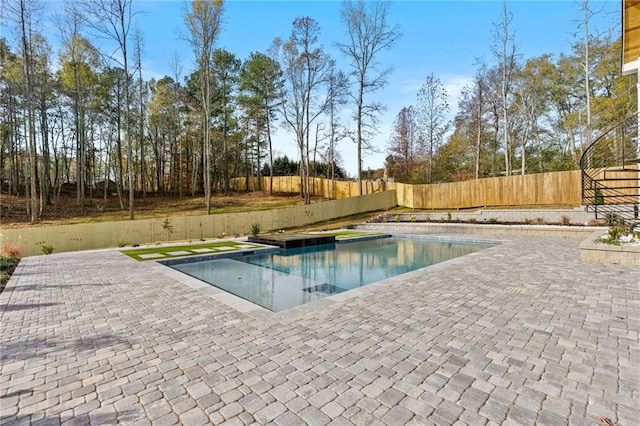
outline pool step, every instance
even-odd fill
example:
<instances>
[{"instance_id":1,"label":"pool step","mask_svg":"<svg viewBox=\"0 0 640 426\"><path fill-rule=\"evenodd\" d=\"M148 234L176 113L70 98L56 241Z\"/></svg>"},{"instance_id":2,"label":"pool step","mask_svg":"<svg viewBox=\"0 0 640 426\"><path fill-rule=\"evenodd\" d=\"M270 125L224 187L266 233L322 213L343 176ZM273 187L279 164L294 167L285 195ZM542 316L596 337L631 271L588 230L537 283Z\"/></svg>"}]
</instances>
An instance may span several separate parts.
<instances>
[{"instance_id":1,"label":"pool step","mask_svg":"<svg viewBox=\"0 0 640 426\"><path fill-rule=\"evenodd\" d=\"M249 242L276 246L282 249L288 249L313 246L327 244L331 244L336 242L335 236L331 235L315 235L293 234L281 234L279 235L247 237Z\"/></svg>"}]
</instances>

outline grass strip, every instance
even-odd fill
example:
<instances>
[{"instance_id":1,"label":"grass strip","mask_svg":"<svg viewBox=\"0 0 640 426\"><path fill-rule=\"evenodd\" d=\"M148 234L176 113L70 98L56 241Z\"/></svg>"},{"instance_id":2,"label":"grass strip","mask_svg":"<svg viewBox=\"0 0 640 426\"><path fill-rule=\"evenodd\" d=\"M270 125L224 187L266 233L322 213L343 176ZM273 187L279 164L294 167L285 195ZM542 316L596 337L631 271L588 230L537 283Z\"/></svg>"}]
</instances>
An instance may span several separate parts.
<instances>
[{"instance_id":1,"label":"grass strip","mask_svg":"<svg viewBox=\"0 0 640 426\"><path fill-rule=\"evenodd\" d=\"M231 251L244 249L248 246L255 247L263 247L260 245L255 245L247 242L229 241L220 241L211 243L193 244L181 245L161 246L127 250L121 250L122 253L136 260L141 261L153 260L208 254L218 251L230 252ZM151 254L161 254L163 257L154 257L146 258L143 256ZM184 251L189 253L177 255L171 255L170 252L176 252L179 251ZM200 249L209 249L214 250L211 252L196 252ZM215 249L232 248L232 250L217 250Z\"/></svg>"}]
</instances>

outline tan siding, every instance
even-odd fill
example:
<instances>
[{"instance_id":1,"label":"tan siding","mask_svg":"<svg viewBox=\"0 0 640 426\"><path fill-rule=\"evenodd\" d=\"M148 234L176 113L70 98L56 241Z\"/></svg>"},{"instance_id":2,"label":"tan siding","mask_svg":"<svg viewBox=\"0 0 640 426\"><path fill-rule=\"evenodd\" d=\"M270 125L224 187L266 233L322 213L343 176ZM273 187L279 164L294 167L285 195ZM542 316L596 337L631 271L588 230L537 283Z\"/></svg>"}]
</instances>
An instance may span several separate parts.
<instances>
[{"instance_id":1,"label":"tan siding","mask_svg":"<svg viewBox=\"0 0 640 426\"><path fill-rule=\"evenodd\" d=\"M623 44L624 48L623 55L623 63L626 64L638 60L640 57L640 0L624 0Z\"/></svg>"}]
</instances>

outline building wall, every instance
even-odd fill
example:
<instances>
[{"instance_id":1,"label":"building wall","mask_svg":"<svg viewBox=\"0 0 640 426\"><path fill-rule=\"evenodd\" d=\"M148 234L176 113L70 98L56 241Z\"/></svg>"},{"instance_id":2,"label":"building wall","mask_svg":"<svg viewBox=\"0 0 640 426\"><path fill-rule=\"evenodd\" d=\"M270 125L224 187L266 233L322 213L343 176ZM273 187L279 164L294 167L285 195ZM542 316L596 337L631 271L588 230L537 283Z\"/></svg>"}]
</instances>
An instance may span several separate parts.
<instances>
[{"instance_id":1,"label":"building wall","mask_svg":"<svg viewBox=\"0 0 640 426\"><path fill-rule=\"evenodd\" d=\"M623 72L628 73L636 72L640 67L640 0L623 0L622 5L622 24L623 50L622 54Z\"/></svg>"}]
</instances>

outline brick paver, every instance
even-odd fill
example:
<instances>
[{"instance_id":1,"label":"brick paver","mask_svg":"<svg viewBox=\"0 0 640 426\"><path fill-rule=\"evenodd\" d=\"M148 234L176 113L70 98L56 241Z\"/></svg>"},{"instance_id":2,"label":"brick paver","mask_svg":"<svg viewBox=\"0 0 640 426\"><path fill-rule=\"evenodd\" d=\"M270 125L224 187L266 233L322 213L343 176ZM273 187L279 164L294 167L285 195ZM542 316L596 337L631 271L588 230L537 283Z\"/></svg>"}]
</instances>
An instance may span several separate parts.
<instances>
[{"instance_id":1,"label":"brick paver","mask_svg":"<svg viewBox=\"0 0 640 426\"><path fill-rule=\"evenodd\" d=\"M114 250L49 255L23 259L0 299L0 424L177 424L242 424L273 422L277 424L517 424L596 424L600 416L622 425L637 424L640 395L640 269L579 263L578 238L512 238L502 245L279 314L242 310L209 295L206 290L152 262L138 262Z\"/></svg>"}]
</instances>

